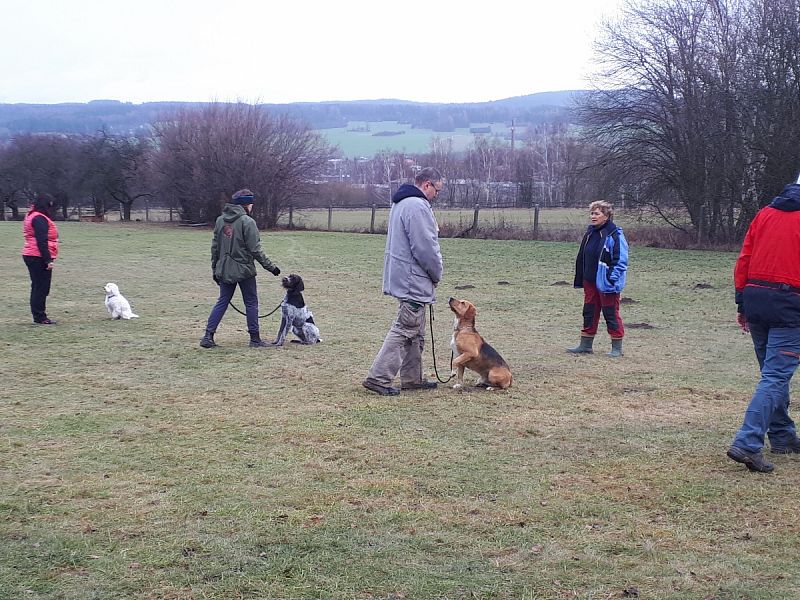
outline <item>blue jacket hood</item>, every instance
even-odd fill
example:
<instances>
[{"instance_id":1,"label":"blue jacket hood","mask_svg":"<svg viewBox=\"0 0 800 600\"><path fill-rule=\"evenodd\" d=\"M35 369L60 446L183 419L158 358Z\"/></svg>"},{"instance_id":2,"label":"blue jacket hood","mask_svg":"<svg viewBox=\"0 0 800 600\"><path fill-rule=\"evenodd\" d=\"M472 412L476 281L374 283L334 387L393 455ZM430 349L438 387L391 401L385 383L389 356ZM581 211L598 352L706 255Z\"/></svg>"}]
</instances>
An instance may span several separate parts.
<instances>
[{"instance_id":1,"label":"blue jacket hood","mask_svg":"<svg viewBox=\"0 0 800 600\"><path fill-rule=\"evenodd\" d=\"M800 210L800 184L793 183L785 186L780 195L773 199L769 206L776 209L788 212L791 212Z\"/></svg>"},{"instance_id":2,"label":"blue jacket hood","mask_svg":"<svg viewBox=\"0 0 800 600\"><path fill-rule=\"evenodd\" d=\"M418 197L428 201L424 193L417 186L410 184L402 184L392 198L392 203L397 203L406 198L411 197Z\"/></svg>"}]
</instances>

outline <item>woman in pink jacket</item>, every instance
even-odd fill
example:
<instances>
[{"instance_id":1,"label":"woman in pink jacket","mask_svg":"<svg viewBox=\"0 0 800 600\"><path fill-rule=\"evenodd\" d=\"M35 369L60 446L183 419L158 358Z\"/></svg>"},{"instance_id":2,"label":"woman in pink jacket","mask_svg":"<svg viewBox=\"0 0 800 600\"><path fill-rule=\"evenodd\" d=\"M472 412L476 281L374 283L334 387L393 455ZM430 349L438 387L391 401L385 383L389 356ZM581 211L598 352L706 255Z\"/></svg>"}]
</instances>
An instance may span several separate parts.
<instances>
[{"instance_id":1,"label":"woman in pink jacket","mask_svg":"<svg viewBox=\"0 0 800 600\"><path fill-rule=\"evenodd\" d=\"M22 250L22 256L30 275L31 282L30 305L34 323L45 325L54 325L55 321L50 320L46 313L46 300L50 291L53 265L58 255L58 230L50 215L51 211L55 204L53 197L48 194L38 194L34 200L23 222L24 246Z\"/></svg>"}]
</instances>

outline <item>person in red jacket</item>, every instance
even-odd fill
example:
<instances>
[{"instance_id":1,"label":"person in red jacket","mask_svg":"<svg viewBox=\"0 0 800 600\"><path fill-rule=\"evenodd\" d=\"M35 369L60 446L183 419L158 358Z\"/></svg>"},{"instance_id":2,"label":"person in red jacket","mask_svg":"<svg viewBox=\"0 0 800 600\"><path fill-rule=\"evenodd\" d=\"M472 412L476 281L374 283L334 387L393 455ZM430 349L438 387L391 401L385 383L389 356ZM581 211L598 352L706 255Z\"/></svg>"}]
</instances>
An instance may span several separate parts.
<instances>
[{"instance_id":1,"label":"person in red jacket","mask_svg":"<svg viewBox=\"0 0 800 600\"><path fill-rule=\"evenodd\" d=\"M45 325L54 325L55 321L49 319L46 313L46 299L50 292L53 266L58 254L59 241L57 227L49 215L56 203L51 195L42 193L36 196L23 222L23 230L24 244L22 251L22 257L28 269L31 281L30 307L34 323Z\"/></svg>"},{"instance_id":2,"label":"person in red jacket","mask_svg":"<svg viewBox=\"0 0 800 600\"><path fill-rule=\"evenodd\" d=\"M773 471L774 465L766 460L762 453L765 437L769 438L771 454L800 454L800 443L794 422L789 415L789 383L800 361L800 183L786 185L781 194L757 213L747 232L734 271L738 320L741 329L751 335L761 374L760 380L745 413L743 423L727 452L729 458L744 465L751 471L768 473Z\"/></svg>"}]
</instances>

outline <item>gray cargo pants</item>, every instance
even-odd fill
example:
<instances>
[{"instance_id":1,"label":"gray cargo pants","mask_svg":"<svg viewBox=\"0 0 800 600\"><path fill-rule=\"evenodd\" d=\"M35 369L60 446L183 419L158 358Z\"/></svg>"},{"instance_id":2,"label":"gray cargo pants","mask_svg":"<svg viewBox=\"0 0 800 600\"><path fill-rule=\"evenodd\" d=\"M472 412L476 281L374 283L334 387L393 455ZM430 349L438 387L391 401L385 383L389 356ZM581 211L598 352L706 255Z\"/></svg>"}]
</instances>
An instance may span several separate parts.
<instances>
[{"instance_id":1,"label":"gray cargo pants","mask_svg":"<svg viewBox=\"0 0 800 600\"><path fill-rule=\"evenodd\" d=\"M422 363L422 353L424 346L425 322L425 305L400 301L397 316L388 333L378 354L375 358L366 379L385 387L391 386L392 382L399 372L401 385L423 382Z\"/></svg>"}]
</instances>

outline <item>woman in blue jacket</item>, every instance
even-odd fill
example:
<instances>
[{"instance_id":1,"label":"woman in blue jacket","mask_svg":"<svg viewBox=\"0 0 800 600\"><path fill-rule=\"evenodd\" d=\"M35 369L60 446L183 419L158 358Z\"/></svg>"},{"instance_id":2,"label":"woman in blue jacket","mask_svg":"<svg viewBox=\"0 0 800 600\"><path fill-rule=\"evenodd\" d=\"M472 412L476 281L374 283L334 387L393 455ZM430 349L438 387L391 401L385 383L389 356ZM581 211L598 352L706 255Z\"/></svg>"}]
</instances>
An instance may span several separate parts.
<instances>
[{"instance_id":1,"label":"woman in blue jacket","mask_svg":"<svg viewBox=\"0 0 800 600\"><path fill-rule=\"evenodd\" d=\"M619 311L621 290L625 287L628 259L628 245L621 229L613 223L613 205L604 201L594 201L589 206L591 222L582 240L576 261L574 287L584 289L583 322L580 344L574 348L568 348L568 352L579 354L592 353L593 341L598 329L600 315L602 311L613 348L607 356L622 357L622 342L624 335L624 326Z\"/></svg>"}]
</instances>

